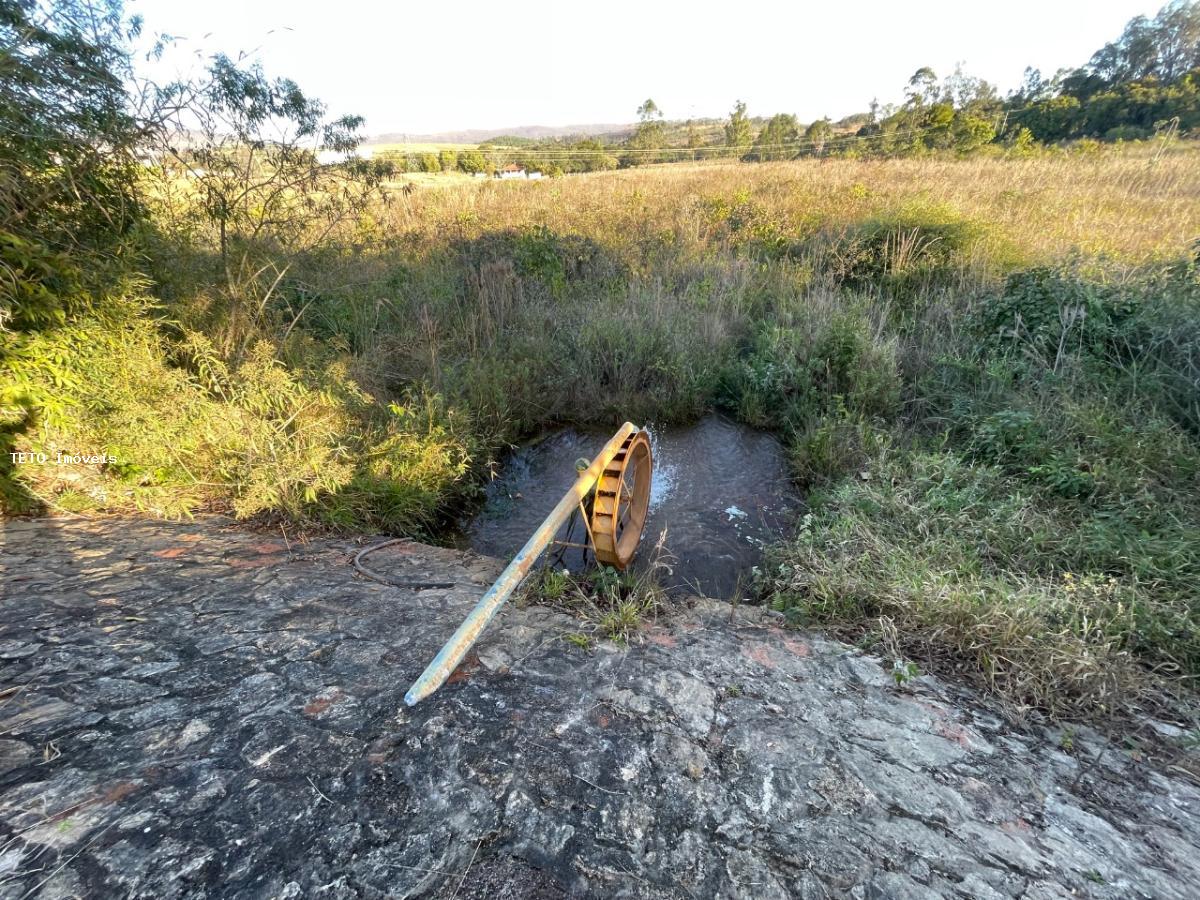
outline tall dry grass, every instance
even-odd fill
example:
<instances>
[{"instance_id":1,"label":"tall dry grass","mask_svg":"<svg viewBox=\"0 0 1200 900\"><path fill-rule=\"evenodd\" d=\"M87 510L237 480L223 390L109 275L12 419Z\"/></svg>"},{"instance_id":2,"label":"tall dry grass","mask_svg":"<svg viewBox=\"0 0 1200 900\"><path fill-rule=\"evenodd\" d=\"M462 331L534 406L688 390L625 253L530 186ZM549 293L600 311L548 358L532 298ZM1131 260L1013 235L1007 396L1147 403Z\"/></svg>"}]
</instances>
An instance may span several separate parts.
<instances>
[{"instance_id":1,"label":"tall dry grass","mask_svg":"<svg viewBox=\"0 0 1200 900\"><path fill-rule=\"evenodd\" d=\"M528 183L490 182L421 191L396 198L389 216L394 229L436 244L440 236L478 233L493 229L544 225L556 231L584 233L610 246L622 247L669 233L686 248L707 245L711 236L701 201L743 195L761 205L770 218L800 227L849 225L908 203L945 205L962 216L988 225L1032 263L1054 262L1072 254L1106 254L1129 265L1168 258L1185 250L1200 234L1200 150L1187 144L1162 150L1153 144L1093 152L1048 152L1025 158L977 156L962 159L946 157L860 161L837 159L751 164L726 162L667 165Z\"/></svg>"}]
</instances>

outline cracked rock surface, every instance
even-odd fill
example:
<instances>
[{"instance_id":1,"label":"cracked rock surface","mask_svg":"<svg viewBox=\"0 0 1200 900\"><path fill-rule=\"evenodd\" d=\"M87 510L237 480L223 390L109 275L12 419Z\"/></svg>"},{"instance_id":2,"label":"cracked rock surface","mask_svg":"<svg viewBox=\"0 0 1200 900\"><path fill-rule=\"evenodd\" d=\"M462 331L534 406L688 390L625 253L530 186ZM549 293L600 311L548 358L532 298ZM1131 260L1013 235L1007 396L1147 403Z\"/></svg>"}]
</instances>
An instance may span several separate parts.
<instances>
[{"instance_id":1,"label":"cracked rock surface","mask_svg":"<svg viewBox=\"0 0 1200 900\"><path fill-rule=\"evenodd\" d=\"M415 708L404 707L403 693L501 568L495 560L414 544L395 545L370 556L370 567L393 578L456 582L452 588L416 592L361 579L349 565L352 540L288 541L207 523L42 521L0 524L0 897L106 897L369 898L389 896L526 897L1009 897L1186 898L1200 891L1200 794L1186 766L1156 768L1082 727L1067 741L1048 729L1016 730L959 687L927 677L899 691L877 659L816 635L780 630L753 611L702 600L651 629L632 647L602 645L588 653L560 638L578 624L545 608L506 608L445 688Z\"/></svg>"}]
</instances>

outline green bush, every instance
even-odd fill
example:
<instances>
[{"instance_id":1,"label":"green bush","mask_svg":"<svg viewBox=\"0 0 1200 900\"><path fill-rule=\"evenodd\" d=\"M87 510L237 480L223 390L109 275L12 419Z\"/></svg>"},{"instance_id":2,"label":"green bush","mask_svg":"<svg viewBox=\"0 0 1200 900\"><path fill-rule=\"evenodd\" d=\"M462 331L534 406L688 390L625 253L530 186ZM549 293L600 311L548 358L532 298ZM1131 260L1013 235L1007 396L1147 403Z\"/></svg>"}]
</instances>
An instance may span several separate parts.
<instances>
[{"instance_id":1,"label":"green bush","mask_svg":"<svg viewBox=\"0 0 1200 900\"><path fill-rule=\"evenodd\" d=\"M349 482L337 489L309 501L311 517L340 528L435 536L439 525L463 492L473 459L474 439L466 422L446 408L439 396L413 397L411 405L389 404L388 415L360 440L363 448Z\"/></svg>"},{"instance_id":2,"label":"green bush","mask_svg":"<svg viewBox=\"0 0 1200 900\"><path fill-rule=\"evenodd\" d=\"M740 192L731 198L717 197L701 201L700 210L706 222L735 250L759 259L775 262L802 257L804 229L765 208L762 204L752 199L748 192Z\"/></svg>"},{"instance_id":3,"label":"green bush","mask_svg":"<svg viewBox=\"0 0 1200 900\"><path fill-rule=\"evenodd\" d=\"M1114 346L1125 337L1126 329L1138 310L1137 289L1112 287L1087 280L1073 273L1051 268L1035 268L1014 273L1008 277L1001 292L978 305L977 326L995 346L1019 346L1023 351L1036 353L1045 364L1053 366L1064 353L1086 352L1097 354L1109 349L1121 350Z\"/></svg>"},{"instance_id":4,"label":"green bush","mask_svg":"<svg viewBox=\"0 0 1200 900\"><path fill-rule=\"evenodd\" d=\"M961 666L1013 705L1072 715L1134 708L1152 687L1146 665L1193 674L1200 672L1200 613L1191 601L1190 579L1181 569L1172 580L1147 579L1135 569L1115 541L1096 548L1070 508L1055 509L996 467L973 464L950 452L879 455L865 478L853 477L821 497L795 540L776 551L765 570L764 583L772 603L799 624L830 626L849 634L871 629L881 616L893 620L910 652ZM1200 543L1178 532L1163 544L1196 556ZM1135 523L1110 523L1136 542Z\"/></svg>"},{"instance_id":5,"label":"green bush","mask_svg":"<svg viewBox=\"0 0 1200 900\"><path fill-rule=\"evenodd\" d=\"M910 306L923 291L953 285L978 264L977 251L989 235L985 226L966 219L949 207L919 204L911 204L889 214L819 236L824 264L837 281L851 288L864 291L878 291L905 306ZM994 248L988 264L1008 265L1007 255L997 256Z\"/></svg>"},{"instance_id":6,"label":"green bush","mask_svg":"<svg viewBox=\"0 0 1200 900\"><path fill-rule=\"evenodd\" d=\"M306 371L285 368L269 341L255 345L246 361L231 370L205 337L190 332L177 352L186 368L170 364L167 343L148 318L132 318L116 323L91 320L42 334L28 347L28 363L12 369L38 401L40 417L18 448L54 455L58 450L116 458L81 471L74 467L28 467L18 472L29 492L54 506L67 494L72 505L108 510L138 509L169 516L186 515L203 508L226 508L242 518L271 514L299 521L314 519L345 527L381 527L408 533L427 533L459 491L472 457L464 426L434 398L414 397L415 406L382 407L352 382L339 362Z\"/></svg>"},{"instance_id":7,"label":"green bush","mask_svg":"<svg viewBox=\"0 0 1200 900\"><path fill-rule=\"evenodd\" d=\"M744 421L758 427L774 427L782 430L807 428L818 419L840 408L867 416L889 417L896 413L901 386L897 365L895 341L878 335L868 317L851 307L838 310L815 309L791 327L773 323L759 328L748 351L724 369L720 383L720 399Z\"/></svg>"},{"instance_id":8,"label":"green bush","mask_svg":"<svg viewBox=\"0 0 1200 900\"><path fill-rule=\"evenodd\" d=\"M1146 288L1141 289L1137 315L1128 320L1114 352L1125 382L1136 386L1137 392L1152 399L1154 403L1195 437L1200 437L1200 249L1193 259L1169 268L1161 277L1145 279Z\"/></svg>"},{"instance_id":9,"label":"green bush","mask_svg":"<svg viewBox=\"0 0 1200 900\"><path fill-rule=\"evenodd\" d=\"M790 443L789 452L794 477L802 484L809 484L853 473L852 477L869 477L869 466L891 443L891 434L882 422L850 413L840 404L838 409L825 418L812 422L794 434Z\"/></svg>"}]
</instances>

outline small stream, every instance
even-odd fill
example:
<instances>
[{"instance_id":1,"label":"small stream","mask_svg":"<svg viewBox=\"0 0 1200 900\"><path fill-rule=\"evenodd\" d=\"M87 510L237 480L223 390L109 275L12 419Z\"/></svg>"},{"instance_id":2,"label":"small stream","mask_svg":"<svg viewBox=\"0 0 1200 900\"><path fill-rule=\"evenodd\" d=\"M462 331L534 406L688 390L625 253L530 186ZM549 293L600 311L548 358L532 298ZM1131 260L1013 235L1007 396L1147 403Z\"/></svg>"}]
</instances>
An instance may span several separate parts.
<instances>
[{"instance_id":1,"label":"small stream","mask_svg":"<svg viewBox=\"0 0 1200 900\"><path fill-rule=\"evenodd\" d=\"M763 546L786 535L802 505L789 480L784 449L774 437L713 414L691 427L659 429L649 424L654 465L650 511L635 565L644 564L662 530L667 530L665 545L674 560L669 586L720 598L731 598L753 565L758 564ZM512 558L576 478L575 460L584 456L590 461L616 429L609 431L564 429L514 451L488 488L484 508L464 527L466 543L480 553L505 559ZM563 562L572 570L582 566L581 550L568 550ZM582 526L577 526L573 540L584 540Z\"/></svg>"}]
</instances>

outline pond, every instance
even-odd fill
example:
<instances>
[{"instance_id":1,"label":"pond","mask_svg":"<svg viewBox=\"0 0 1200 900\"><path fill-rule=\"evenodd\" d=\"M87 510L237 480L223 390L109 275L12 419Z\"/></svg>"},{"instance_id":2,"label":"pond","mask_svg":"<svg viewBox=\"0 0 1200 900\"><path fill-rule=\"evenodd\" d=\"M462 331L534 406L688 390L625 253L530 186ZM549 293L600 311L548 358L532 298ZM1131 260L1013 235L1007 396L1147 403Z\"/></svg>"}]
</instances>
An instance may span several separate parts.
<instances>
[{"instance_id":1,"label":"pond","mask_svg":"<svg viewBox=\"0 0 1200 900\"><path fill-rule=\"evenodd\" d=\"M649 515L635 565L644 565L662 531L666 531L665 546L673 560L673 573L666 578L671 588L731 599L760 559L763 546L787 535L802 505L789 480L785 451L774 437L714 414L685 429L649 427L654 464ZM582 456L590 461L617 429L609 431L565 429L514 450L488 488L483 508L464 528L465 543L480 553L510 560L576 479L575 461ZM583 565L582 551L568 550L562 562L573 570ZM583 526L576 526L573 541L583 540Z\"/></svg>"}]
</instances>

